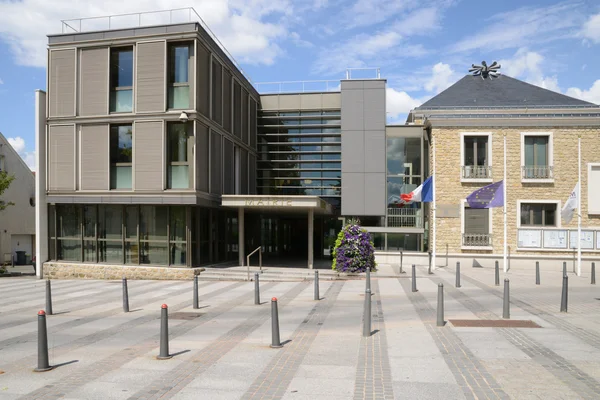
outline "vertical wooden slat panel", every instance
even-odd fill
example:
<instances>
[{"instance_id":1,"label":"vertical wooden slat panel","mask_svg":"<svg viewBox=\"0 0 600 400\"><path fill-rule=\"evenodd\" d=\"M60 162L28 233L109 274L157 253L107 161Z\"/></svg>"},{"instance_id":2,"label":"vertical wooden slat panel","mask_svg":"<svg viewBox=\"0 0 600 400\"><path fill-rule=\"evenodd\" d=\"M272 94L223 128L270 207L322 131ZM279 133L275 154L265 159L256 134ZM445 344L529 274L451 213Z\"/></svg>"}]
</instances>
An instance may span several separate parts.
<instances>
[{"instance_id":1,"label":"vertical wooden slat panel","mask_svg":"<svg viewBox=\"0 0 600 400\"><path fill-rule=\"evenodd\" d=\"M166 62L165 45L164 41L159 42L137 43L136 78L136 82L135 86L136 94L136 112L161 112L165 110L165 92L166 88L165 77Z\"/></svg>"},{"instance_id":2,"label":"vertical wooden slat panel","mask_svg":"<svg viewBox=\"0 0 600 400\"><path fill-rule=\"evenodd\" d=\"M222 194L222 172L221 168L222 162L221 143L222 139L221 135L217 132L211 130L210 149L210 163L211 169L210 173L211 179L211 193L218 194Z\"/></svg>"},{"instance_id":3,"label":"vertical wooden slat panel","mask_svg":"<svg viewBox=\"0 0 600 400\"><path fill-rule=\"evenodd\" d=\"M54 50L50 52L50 65L49 80L48 84L49 88L48 98L49 104L49 117L70 116L75 116L75 105L76 59L76 49L66 49L64 50Z\"/></svg>"},{"instance_id":4,"label":"vertical wooden slat panel","mask_svg":"<svg viewBox=\"0 0 600 400\"><path fill-rule=\"evenodd\" d=\"M163 123L159 121L151 121L147 122L135 122L133 145L134 158L135 190L152 190L159 191L164 189L163 172L164 168L163 155Z\"/></svg>"},{"instance_id":5,"label":"vertical wooden slat panel","mask_svg":"<svg viewBox=\"0 0 600 400\"><path fill-rule=\"evenodd\" d=\"M109 190L109 141L108 137L109 133L109 128L108 124L99 124L97 125L85 125L81 126L80 146L81 150L81 190Z\"/></svg>"},{"instance_id":6,"label":"vertical wooden slat panel","mask_svg":"<svg viewBox=\"0 0 600 400\"><path fill-rule=\"evenodd\" d=\"M249 123L248 118L249 114L248 107L248 92L244 89L242 89L241 94L241 133L242 139L245 143L249 143Z\"/></svg>"},{"instance_id":7,"label":"vertical wooden slat panel","mask_svg":"<svg viewBox=\"0 0 600 400\"><path fill-rule=\"evenodd\" d=\"M249 158L248 167L249 194L256 194L256 158L254 155L250 154L249 153L248 160Z\"/></svg>"},{"instance_id":8,"label":"vertical wooden slat panel","mask_svg":"<svg viewBox=\"0 0 600 400\"><path fill-rule=\"evenodd\" d=\"M250 139L249 143L252 148L256 148L257 132L257 103L250 97L250 111L249 109L250 115L250 134L249 132Z\"/></svg>"},{"instance_id":9,"label":"vertical wooden slat panel","mask_svg":"<svg viewBox=\"0 0 600 400\"><path fill-rule=\"evenodd\" d=\"M197 123L196 128L196 168L197 190L208 193L209 191L209 132L208 127L200 123Z\"/></svg>"},{"instance_id":10,"label":"vertical wooden slat panel","mask_svg":"<svg viewBox=\"0 0 600 400\"><path fill-rule=\"evenodd\" d=\"M223 190L223 194L234 194L235 179L234 178L234 166L233 143L227 139L223 139L223 181L224 185Z\"/></svg>"},{"instance_id":11,"label":"vertical wooden slat panel","mask_svg":"<svg viewBox=\"0 0 600 400\"><path fill-rule=\"evenodd\" d=\"M48 185L50 191L70 191L75 190L75 125L63 126L50 126L48 134L48 166L49 164Z\"/></svg>"},{"instance_id":12,"label":"vertical wooden slat panel","mask_svg":"<svg viewBox=\"0 0 600 400\"><path fill-rule=\"evenodd\" d=\"M232 133L231 127L232 107L231 94L231 90L232 74L228 70L224 70L223 77L223 126L228 132Z\"/></svg>"},{"instance_id":13,"label":"vertical wooden slat panel","mask_svg":"<svg viewBox=\"0 0 600 400\"><path fill-rule=\"evenodd\" d=\"M240 172L241 187L240 185L241 190L241 194L248 194L249 185L248 178L248 152L244 149L240 149Z\"/></svg>"},{"instance_id":14,"label":"vertical wooden slat panel","mask_svg":"<svg viewBox=\"0 0 600 400\"><path fill-rule=\"evenodd\" d=\"M223 89L222 74L222 67L220 63L215 59L212 63L212 81L213 79L212 88L213 91L212 96L212 118L216 123L222 124L223 106L223 97L222 93Z\"/></svg>"},{"instance_id":15,"label":"vertical wooden slat panel","mask_svg":"<svg viewBox=\"0 0 600 400\"><path fill-rule=\"evenodd\" d=\"M233 132L237 137L241 137L241 114L242 116L241 109L242 105L241 100L241 88L240 84L236 81L234 81L233 100Z\"/></svg>"},{"instance_id":16,"label":"vertical wooden slat panel","mask_svg":"<svg viewBox=\"0 0 600 400\"><path fill-rule=\"evenodd\" d=\"M80 97L80 115L84 116L93 115L106 115L108 110L108 92L109 80L108 64L109 50L106 46L105 48L85 49L81 49Z\"/></svg>"},{"instance_id":17,"label":"vertical wooden slat panel","mask_svg":"<svg viewBox=\"0 0 600 400\"><path fill-rule=\"evenodd\" d=\"M196 81L197 104L197 108L200 113L209 118L210 71L210 54L206 48L197 41L196 69L197 83Z\"/></svg>"}]
</instances>

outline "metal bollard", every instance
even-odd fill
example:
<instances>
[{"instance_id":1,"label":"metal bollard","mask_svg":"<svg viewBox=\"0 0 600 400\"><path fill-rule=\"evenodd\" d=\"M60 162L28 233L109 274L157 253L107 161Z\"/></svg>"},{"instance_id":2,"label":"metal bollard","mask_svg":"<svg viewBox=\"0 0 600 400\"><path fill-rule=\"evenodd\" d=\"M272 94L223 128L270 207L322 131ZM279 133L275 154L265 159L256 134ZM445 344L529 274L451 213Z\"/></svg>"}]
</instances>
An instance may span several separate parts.
<instances>
[{"instance_id":1,"label":"metal bollard","mask_svg":"<svg viewBox=\"0 0 600 400\"><path fill-rule=\"evenodd\" d=\"M432 274L432 252L430 251L428 252L429 258L429 263L428 270L428 274Z\"/></svg>"},{"instance_id":2,"label":"metal bollard","mask_svg":"<svg viewBox=\"0 0 600 400\"><path fill-rule=\"evenodd\" d=\"M592 262L591 265L591 284L596 284L595 273L595 262Z\"/></svg>"},{"instance_id":3,"label":"metal bollard","mask_svg":"<svg viewBox=\"0 0 600 400\"><path fill-rule=\"evenodd\" d=\"M278 316L278 307L277 298L273 297L271 300L271 309L272 331L272 342L270 346L272 348L281 348L282 346L280 340L280 336Z\"/></svg>"},{"instance_id":4,"label":"metal bollard","mask_svg":"<svg viewBox=\"0 0 600 400\"><path fill-rule=\"evenodd\" d=\"M462 287L461 286L460 279L460 262L457 262L456 269L455 287L458 288Z\"/></svg>"},{"instance_id":5,"label":"metal bollard","mask_svg":"<svg viewBox=\"0 0 600 400\"><path fill-rule=\"evenodd\" d=\"M160 352L157 358L159 360L164 360L172 358L172 357L169 353L168 315L168 307L166 304L162 304L161 309L161 318L160 341Z\"/></svg>"},{"instance_id":6,"label":"metal bollard","mask_svg":"<svg viewBox=\"0 0 600 400\"><path fill-rule=\"evenodd\" d=\"M256 305L260 305L260 294L259 277L259 273L255 273L254 275L254 279L255 285L254 283L255 288L254 293L255 294L254 299L254 304Z\"/></svg>"},{"instance_id":7,"label":"metal bollard","mask_svg":"<svg viewBox=\"0 0 600 400\"><path fill-rule=\"evenodd\" d=\"M404 275L405 271L403 271L403 251L401 251L400 254L400 268L399 273Z\"/></svg>"},{"instance_id":8,"label":"metal bollard","mask_svg":"<svg viewBox=\"0 0 600 400\"><path fill-rule=\"evenodd\" d=\"M368 267L366 271L366 290L370 290L371 288L370 271L370 267Z\"/></svg>"},{"instance_id":9,"label":"metal bollard","mask_svg":"<svg viewBox=\"0 0 600 400\"><path fill-rule=\"evenodd\" d=\"M444 283L439 283L438 288L438 293L437 314L437 326L442 328L445 324L444 317L444 315L443 284Z\"/></svg>"},{"instance_id":10,"label":"metal bollard","mask_svg":"<svg viewBox=\"0 0 600 400\"><path fill-rule=\"evenodd\" d=\"M503 318L506 319L510 319L510 309L509 288L509 279L505 279L504 281L504 285L503 312Z\"/></svg>"},{"instance_id":11,"label":"metal bollard","mask_svg":"<svg viewBox=\"0 0 600 400\"><path fill-rule=\"evenodd\" d=\"M38 312L38 361L37 368L34 369L35 372L42 372L47 371L53 368L49 365L48 348L47 337L46 314L43 309Z\"/></svg>"},{"instance_id":12,"label":"metal bollard","mask_svg":"<svg viewBox=\"0 0 600 400\"><path fill-rule=\"evenodd\" d=\"M412 268L412 292L417 292L416 277L416 267L413 263Z\"/></svg>"},{"instance_id":13,"label":"metal bollard","mask_svg":"<svg viewBox=\"0 0 600 400\"><path fill-rule=\"evenodd\" d=\"M45 315L53 315L52 305L51 286L51 282L48 278L48 280L46 280L46 310Z\"/></svg>"},{"instance_id":14,"label":"metal bollard","mask_svg":"<svg viewBox=\"0 0 600 400\"><path fill-rule=\"evenodd\" d=\"M198 286L198 276L196 275L194 276L193 291L193 308L195 309L199 309L199 305Z\"/></svg>"},{"instance_id":15,"label":"metal bollard","mask_svg":"<svg viewBox=\"0 0 600 400\"><path fill-rule=\"evenodd\" d=\"M539 262L536 262L536 285L540 285L540 275Z\"/></svg>"},{"instance_id":16,"label":"metal bollard","mask_svg":"<svg viewBox=\"0 0 600 400\"><path fill-rule=\"evenodd\" d=\"M122 281L123 303L123 312L128 313L129 311L129 304L128 293L127 278L123 276Z\"/></svg>"},{"instance_id":17,"label":"metal bollard","mask_svg":"<svg viewBox=\"0 0 600 400\"><path fill-rule=\"evenodd\" d=\"M314 300L320 300L319 285L319 272L317 271L315 271L314 284Z\"/></svg>"},{"instance_id":18,"label":"metal bollard","mask_svg":"<svg viewBox=\"0 0 600 400\"><path fill-rule=\"evenodd\" d=\"M567 276L567 263L565 262L563 262L563 276Z\"/></svg>"},{"instance_id":19,"label":"metal bollard","mask_svg":"<svg viewBox=\"0 0 600 400\"><path fill-rule=\"evenodd\" d=\"M495 261L495 286L499 286L500 281L499 268L499 262L497 261Z\"/></svg>"},{"instance_id":20,"label":"metal bollard","mask_svg":"<svg viewBox=\"0 0 600 400\"><path fill-rule=\"evenodd\" d=\"M566 275L564 276L563 277L563 283L562 288L561 303L560 312L567 312L568 304L568 276Z\"/></svg>"},{"instance_id":21,"label":"metal bollard","mask_svg":"<svg viewBox=\"0 0 600 400\"><path fill-rule=\"evenodd\" d=\"M364 312L363 321L363 337L367 337L371 336L371 291L368 287L365 292Z\"/></svg>"}]
</instances>

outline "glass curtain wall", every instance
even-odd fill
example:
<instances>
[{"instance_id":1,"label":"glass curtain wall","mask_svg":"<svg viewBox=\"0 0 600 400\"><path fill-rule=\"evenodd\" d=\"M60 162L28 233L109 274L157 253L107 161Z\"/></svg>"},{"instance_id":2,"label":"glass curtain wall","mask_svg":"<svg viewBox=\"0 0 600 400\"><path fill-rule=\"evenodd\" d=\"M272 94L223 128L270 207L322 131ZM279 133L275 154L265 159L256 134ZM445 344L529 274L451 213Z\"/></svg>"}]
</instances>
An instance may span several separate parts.
<instances>
[{"instance_id":1,"label":"glass curtain wall","mask_svg":"<svg viewBox=\"0 0 600 400\"><path fill-rule=\"evenodd\" d=\"M412 191L422 183L421 162L421 138L388 137L387 140L387 215L387 226L392 227L422 227L422 203L418 202L413 202L407 203L401 199L401 195L410 193Z\"/></svg>"}]
</instances>

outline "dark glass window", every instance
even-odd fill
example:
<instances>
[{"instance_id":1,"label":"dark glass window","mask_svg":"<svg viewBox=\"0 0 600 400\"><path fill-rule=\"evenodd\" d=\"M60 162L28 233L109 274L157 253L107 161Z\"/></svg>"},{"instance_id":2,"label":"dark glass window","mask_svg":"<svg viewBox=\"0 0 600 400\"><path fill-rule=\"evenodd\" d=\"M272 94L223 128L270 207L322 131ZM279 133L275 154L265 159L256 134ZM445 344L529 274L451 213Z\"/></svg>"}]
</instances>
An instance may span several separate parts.
<instances>
[{"instance_id":1,"label":"dark glass window","mask_svg":"<svg viewBox=\"0 0 600 400\"><path fill-rule=\"evenodd\" d=\"M168 123L168 141L167 145L168 157L168 188L173 189L187 189L192 187L191 179L192 175L190 172L189 161L191 160L192 142L189 138L189 125L186 123Z\"/></svg>"},{"instance_id":2,"label":"dark glass window","mask_svg":"<svg viewBox=\"0 0 600 400\"><path fill-rule=\"evenodd\" d=\"M133 48L127 47L125 48L115 48L111 49L110 60L110 112L131 112L133 101Z\"/></svg>"},{"instance_id":3,"label":"dark glass window","mask_svg":"<svg viewBox=\"0 0 600 400\"><path fill-rule=\"evenodd\" d=\"M112 125L110 132L110 160L111 164L110 171L110 185L111 189L132 189L132 161L133 157L132 138L132 125Z\"/></svg>"},{"instance_id":4,"label":"dark glass window","mask_svg":"<svg viewBox=\"0 0 600 400\"><path fill-rule=\"evenodd\" d=\"M188 109L190 106L190 89L189 78L190 44L173 44L169 46L169 76L168 99L168 108L175 109Z\"/></svg>"},{"instance_id":5,"label":"dark glass window","mask_svg":"<svg viewBox=\"0 0 600 400\"><path fill-rule=\"evenodd\" d=\"M556 211L557 205L554 203L545 204L535 203L521 203L521 226L548 226L552 227L556 226Z\"/></svg>"}]
</instances>

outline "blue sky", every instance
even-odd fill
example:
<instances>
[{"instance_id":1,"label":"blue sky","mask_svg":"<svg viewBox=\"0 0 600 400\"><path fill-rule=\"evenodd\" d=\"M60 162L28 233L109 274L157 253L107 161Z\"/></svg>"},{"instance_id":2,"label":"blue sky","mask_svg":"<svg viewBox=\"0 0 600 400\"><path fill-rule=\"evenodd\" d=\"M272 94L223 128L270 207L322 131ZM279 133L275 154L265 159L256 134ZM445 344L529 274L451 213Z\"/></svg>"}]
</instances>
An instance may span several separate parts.
<instances>
[{"instance_id":1,"label":"blue sky","mask_svg":"<svg viewBox=\"0 0 600 400\"><path fill-rule=\"evenodd\" d=\"M46 88L46 34L61 32L61 19L65 19L187 7L194 7L242 66L253 82L316 80L340 80L348 67L379 67L383 78L388 80L387 105L389 122L401 122L408 111L446 88L465 74L472 63L499 61L502 65L500 72L543 87L600 104L600 0L542 1L406 0L143 0L132 2L109 0L101 2L86 0L0 0L0 129L31 167L34 161L34 90ZM162 22L167 14L149 16L146 22ZM101 27L105 20L88 21L88 28ZM176 20L184 15L175 13Z\"/></svg>"}]
</instances>

